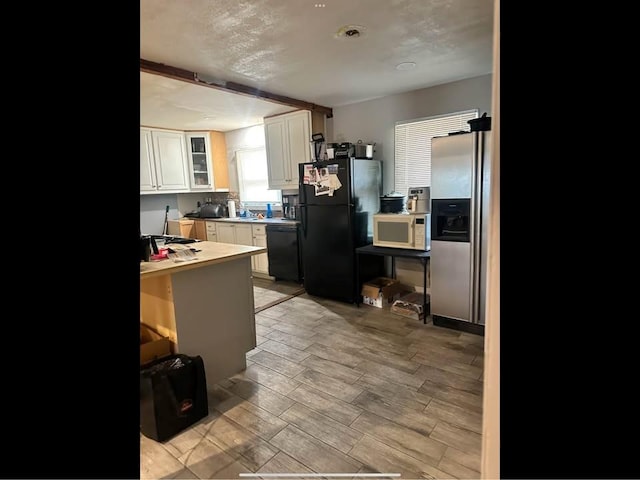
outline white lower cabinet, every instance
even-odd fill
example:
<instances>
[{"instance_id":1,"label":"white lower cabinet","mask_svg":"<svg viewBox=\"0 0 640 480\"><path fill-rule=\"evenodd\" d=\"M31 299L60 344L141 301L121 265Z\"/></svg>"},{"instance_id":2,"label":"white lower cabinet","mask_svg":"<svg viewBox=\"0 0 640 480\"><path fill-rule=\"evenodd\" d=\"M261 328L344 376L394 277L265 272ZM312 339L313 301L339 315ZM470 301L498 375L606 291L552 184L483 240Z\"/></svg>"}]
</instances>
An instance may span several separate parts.
<instances>
[{"instance_id":1,"label":"white lower cabinet","mask_svg":"<svg viewBox=\"0 0 640 480\"><path fill-rule=\"evenodd\" d=\"M254 271L267 275L269 274L268 256L267 252L262 254L254 255L252 258L252 267ZM252 225L253 246L263 247L267 248L266 234L265 225Z\"/></svg>"},{"instance_id":2,"label":"white lower cabinet","mask_svg":"<svg viewBox=\"0 0 640 480\"><path fill-rule=\"evenodd\" d=\"M265 225L252 225L240 223L222 222L207 222L207 232L208 240L218 242L252 246L267 247ZM266 253L251 256L252 271L262 277L269 277L268 254ZM210 224L214 226L216 240L210 240Z\"/></svg>"},{"instance_id":3,"label":"white lower cabinet","mask_svg":"<svg viewBox=\"0 0 640 480\"><path fill-rule=\"evenodd\" d=\"M217 233L216 222L208 221L206 221L206 236L207 241L215 242L219 241L217 239Z\"/></svg>"},{"instance_id":4,"label":"white lower cabinet","mask_svg":"<svg viewBox=\"0 0 640 480\"><path fill-rule=\"evenodd\" d=\"M251 246L253 245L253 237L251 227L251 225L245 225L238 223L216 222L216 234L218 242Z\"/></svg>"}]
</instances>

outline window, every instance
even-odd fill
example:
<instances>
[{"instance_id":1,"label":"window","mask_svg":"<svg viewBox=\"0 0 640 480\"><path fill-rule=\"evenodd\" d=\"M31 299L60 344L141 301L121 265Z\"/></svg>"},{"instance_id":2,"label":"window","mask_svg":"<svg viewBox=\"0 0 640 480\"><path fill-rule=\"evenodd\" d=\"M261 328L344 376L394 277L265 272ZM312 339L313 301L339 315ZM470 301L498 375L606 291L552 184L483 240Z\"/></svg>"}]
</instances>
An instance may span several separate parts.
<instances>
[{"instance_id":1,"label":"window","mask_svg":"<svg viewBox=\"0 0 640 480\"><path fill-rule=\"evenodd\" d=\"M401 122L396 122L395 131L395 172L394 190L405 195L410 187L423 186L431 186L431 139L435 136L440 136L457 131L470 131L470 126L467 121L478 117L478 109L467 111Z\"/></svg>"},{"instance_id":2,"label":"window","mask_svg":"<svg viewBox=\"0 0 640 480\"><path fill-rule=\"evenodd\" d=\"M268 177L266 153L264 146L257 148L241 150L236 151L236 158L237 164L240 201L246 205L266 209L266 203L276 204L281 202L281 194L280 190L268 190Z\"/></svg>"}]
</instances>

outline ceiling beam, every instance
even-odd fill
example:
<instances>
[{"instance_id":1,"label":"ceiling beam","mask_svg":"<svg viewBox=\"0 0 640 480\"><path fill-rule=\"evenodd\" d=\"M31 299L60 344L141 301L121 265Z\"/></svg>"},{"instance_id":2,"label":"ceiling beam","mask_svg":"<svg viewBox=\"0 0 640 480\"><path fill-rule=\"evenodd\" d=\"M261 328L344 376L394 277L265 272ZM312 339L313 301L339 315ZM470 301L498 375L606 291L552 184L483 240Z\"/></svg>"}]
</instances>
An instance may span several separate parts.
<instances>
[{"instance_id":1,"label":"ceiling beam","mask_svg":"<svg viewBox=\"0 0 640 480\"><path fill-rule=\"evenodd\" d=\"M175 79L211 88L261 99L284 105L321 113L325 115L329 118L333 118L332 108L319 105L268 92L255 88L233 82L213 79L210 81L205 81L204 76L195 72L150 61L140 58L140 70L149 73L156 74Z\"/></svg>"}]
</instances>

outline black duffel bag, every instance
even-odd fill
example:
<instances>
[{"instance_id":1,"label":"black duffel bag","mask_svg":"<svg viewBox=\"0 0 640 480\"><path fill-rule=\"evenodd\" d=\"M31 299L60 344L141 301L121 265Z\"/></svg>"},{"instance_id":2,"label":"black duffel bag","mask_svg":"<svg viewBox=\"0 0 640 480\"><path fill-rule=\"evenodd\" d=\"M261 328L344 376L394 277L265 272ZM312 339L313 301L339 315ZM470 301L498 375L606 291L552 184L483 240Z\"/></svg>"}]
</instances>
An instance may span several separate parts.
<instances>
[{"instance_id":1,"label":"black duffel bag","mask_svg":"<svg viewBox=\"0 0 640 480\"><path fill-rule=\"evenodd\" d=\"M162 442L174 436L208 415L208 406L206 380L203 362L200 356L189 356L181 354L176 354L161 358L141 366L140 377L140 431L149 438Z\"/></svg>"}]
</instances>

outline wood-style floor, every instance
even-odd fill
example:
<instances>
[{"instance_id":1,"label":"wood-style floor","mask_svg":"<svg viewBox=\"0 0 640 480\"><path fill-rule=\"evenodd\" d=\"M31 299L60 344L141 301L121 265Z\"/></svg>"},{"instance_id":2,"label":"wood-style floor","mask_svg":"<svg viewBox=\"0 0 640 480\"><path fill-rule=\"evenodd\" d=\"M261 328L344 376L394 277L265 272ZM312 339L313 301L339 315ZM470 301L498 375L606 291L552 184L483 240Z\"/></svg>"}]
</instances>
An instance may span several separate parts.
<instances>
[{"instance_id":1,"label":"wood-style floor","mask_svg":"<svg viewBox=\"0 0 640 480\"><path fill-rule=\"evenodd\" d=\"M303 294L294 296L300 285L255 279L257 348L249 352L246 371L209 388L209 416L164 444L153 441L141 435L140 478L239 478L239 473L296 473L302 475L312 473L400 473L402 478L479 478L482 416L483 337L423 324L374 307L363 305L359 307ZM260 306L278 303L260 311Z\"/></svg>"}]
</instances>

